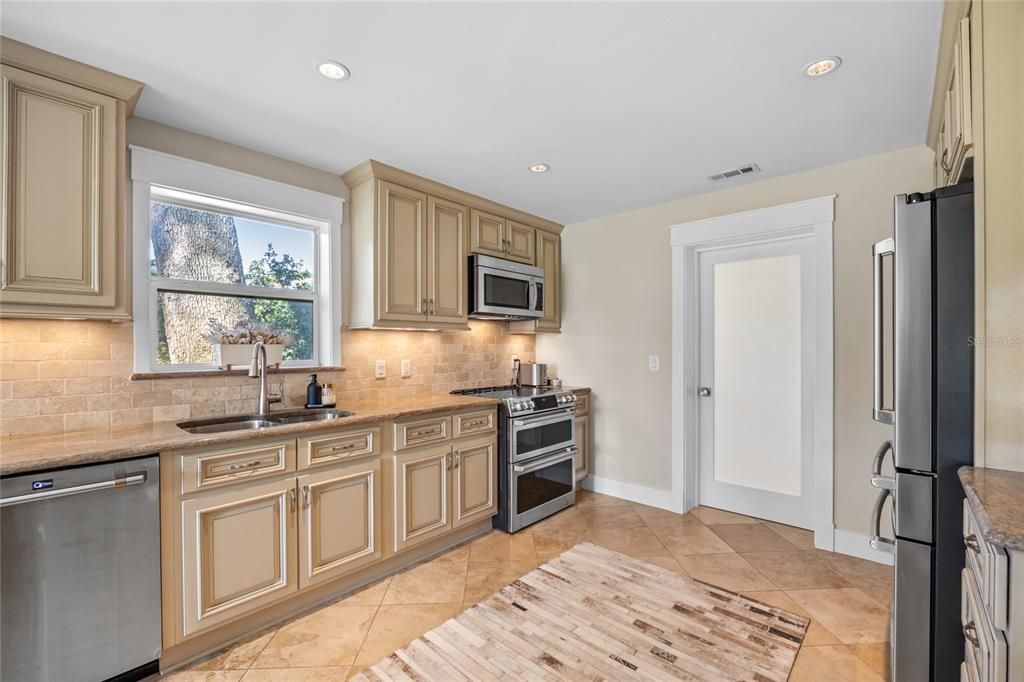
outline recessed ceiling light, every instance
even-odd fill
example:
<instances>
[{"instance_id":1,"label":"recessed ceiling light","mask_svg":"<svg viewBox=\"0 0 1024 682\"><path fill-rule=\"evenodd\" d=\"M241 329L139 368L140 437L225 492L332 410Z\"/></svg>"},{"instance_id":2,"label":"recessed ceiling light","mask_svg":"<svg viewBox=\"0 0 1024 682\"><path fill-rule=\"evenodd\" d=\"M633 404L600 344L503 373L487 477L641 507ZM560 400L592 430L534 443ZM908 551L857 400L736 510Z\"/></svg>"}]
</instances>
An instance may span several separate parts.
<instances>
[{"instance_id":1,"label":"recessed ceiling light","mask_svg":"<svg viewBox=\"0 0 1024 682\"><path fill-rule=\"evenodd\" d=\"M316 67L319 74L324 77L333 80L342 80L347 79L350 75L348 68L336 61L325 60L317 63Z\"/></svg>"},{"instance_id":2,"label":"recessed ceiling light","mask_svg":"<svg viewBox=\"0 0 1024 682\"><path fill-rule=\"evenodd\" d=\"M534 173L543 173L547 172L550 168L547 164L541 163L530 165L529 170Z\"/></svg>"},{"instance_id":3,"label":"recessed ceiling light","mask_svg":"<svg viewBox=\"0 0 1024 682\"><path fill-rule=\"evenodd\" d=\"M842 61L838 56L830 56L811 62L804 67L804 74L810 77L818 77L826 75L836 70L841 65Z\"/></svg>"}]
</instances>

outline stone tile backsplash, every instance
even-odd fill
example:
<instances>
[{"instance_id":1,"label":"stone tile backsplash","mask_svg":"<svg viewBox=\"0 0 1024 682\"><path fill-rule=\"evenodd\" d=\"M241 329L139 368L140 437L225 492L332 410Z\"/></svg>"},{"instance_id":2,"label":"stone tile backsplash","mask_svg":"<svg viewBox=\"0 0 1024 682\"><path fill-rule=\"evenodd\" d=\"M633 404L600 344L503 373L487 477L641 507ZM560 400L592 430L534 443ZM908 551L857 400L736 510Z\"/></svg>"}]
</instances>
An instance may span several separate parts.
<instances>
[{"instance_id":1,"label":"stone tile backsplash","mask_svg":"<svg viewBox=\"0 0 1024 682\"><path fill-rule=\"evenodd\" d=\"M259 388L255 379L239 375L132 380L132 324L82 321L1 320L0 325L0 436L40 433L196 419L254 411ZM503 322L471 321L469 332L441 332L342 330L342 363L346 371L317 372L320 382L334 384L340 408L346 400L396 398L508 382L513 354L525 361L534 361L534 336L506 334ZM283 385L285 407L300 407L304 404L307 373L270 374L269 383ZM374 379L374 362L385 360L387 378ZM411 360L412 377L399 378L401 359Z\"/></svg>"}]
</instances>

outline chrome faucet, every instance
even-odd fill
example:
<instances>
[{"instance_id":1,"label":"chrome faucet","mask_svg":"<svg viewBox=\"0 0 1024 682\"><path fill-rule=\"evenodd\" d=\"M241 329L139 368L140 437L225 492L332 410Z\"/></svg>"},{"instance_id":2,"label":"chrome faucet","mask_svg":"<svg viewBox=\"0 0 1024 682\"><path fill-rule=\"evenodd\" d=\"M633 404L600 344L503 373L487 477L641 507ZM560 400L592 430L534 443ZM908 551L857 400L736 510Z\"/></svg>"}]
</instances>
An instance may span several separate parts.
<instances>
[{"instance_id":1,"label":"chrome faucet","mask_svg":"<svg viewBox=\"0 0 1024 682\"><path fill-rule=\"evenodd\" d=\"M260 387L258 403L258 414L263 417L270 413L269 406L273 403L278 403L282 401L282 393L272 394L268 392L266 375L267 367L267 358L266 349L262 341L257 341L253 348L253 354L248 376L254 378L258 378Z\"/></svg>"}]
</instances>

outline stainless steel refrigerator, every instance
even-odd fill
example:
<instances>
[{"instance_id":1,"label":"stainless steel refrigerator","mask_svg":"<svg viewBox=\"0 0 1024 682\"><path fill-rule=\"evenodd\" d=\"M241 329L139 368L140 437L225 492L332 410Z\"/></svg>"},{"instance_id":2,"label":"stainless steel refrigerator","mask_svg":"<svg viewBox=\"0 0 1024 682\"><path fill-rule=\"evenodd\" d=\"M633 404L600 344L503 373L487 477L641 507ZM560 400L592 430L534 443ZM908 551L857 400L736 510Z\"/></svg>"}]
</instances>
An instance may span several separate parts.
<instances>
[{"instance_id":1,"label":"stainless steel refrigerator","mask_svg":"<svg viewBox=\"0 0 1024 682\"><path fill-rule=\"evenodd\" d=\"M960 621L960 575L963 567L962 510L963 493L956 469L972 463L973 420L974 268L973 186L967 184L895 197L893 238L874 244L874 420L893 426L893 437L879 448L872 466L871 483L880 490L871 519L871 546L895 554L895 589L892 617L892 670L894 682L957 680L964 649ZM891 498L892 540L880 533L886 498ZM883 474L884 459L891 454L895 474Z\"/></svg>"}]
</instances>

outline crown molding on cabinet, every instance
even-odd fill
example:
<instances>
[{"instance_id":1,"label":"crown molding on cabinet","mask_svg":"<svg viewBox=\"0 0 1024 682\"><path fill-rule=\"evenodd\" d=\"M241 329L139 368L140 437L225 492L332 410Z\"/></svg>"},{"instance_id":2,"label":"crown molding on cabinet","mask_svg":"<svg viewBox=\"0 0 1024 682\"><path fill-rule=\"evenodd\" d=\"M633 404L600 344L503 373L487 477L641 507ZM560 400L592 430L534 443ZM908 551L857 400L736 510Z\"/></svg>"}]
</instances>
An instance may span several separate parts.
<instances>
[{"instance_id":1,"label":"crown molding on cabinet","mask_svg":"<svg viewBox=\"0 0 1024 682\"><path fill-rule=\"evenodd\" d=\"M0 61L5 64L110 96L126 103L126 116L130 118L133 114L143 87L144 83L118 75L108 71L87 65L4 36L0 36Z\"/></svg>"},{"instance_id":2,"label":"crown molding on cabinet","mask_svg":"<svg viewBox=\"0 0 1024 682\"><path fill-rule=\"evenodd\" d=\"M444 184L402 170L373 159L369 159L340 176L350 190L371 178L375 178L395 183L411 189L463 204L471 208L497 214L509 219L557 234L561 233L563 225L507 206Z\"/></svg>"}]
</instances>

